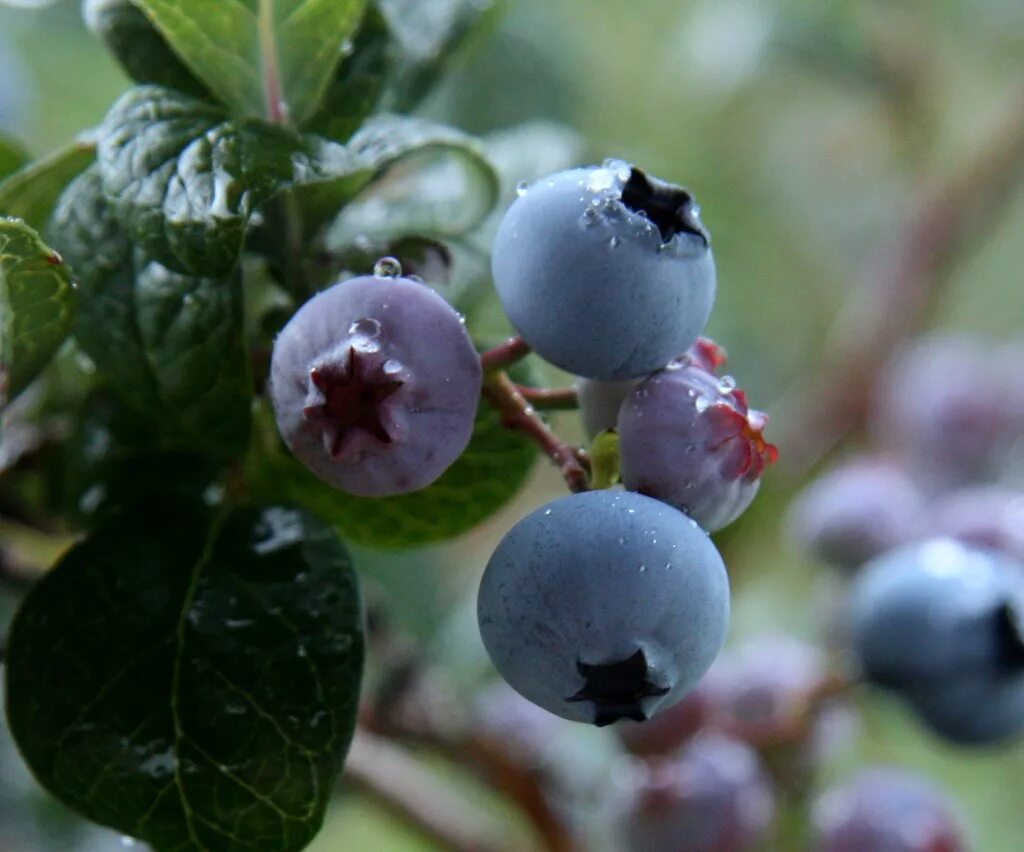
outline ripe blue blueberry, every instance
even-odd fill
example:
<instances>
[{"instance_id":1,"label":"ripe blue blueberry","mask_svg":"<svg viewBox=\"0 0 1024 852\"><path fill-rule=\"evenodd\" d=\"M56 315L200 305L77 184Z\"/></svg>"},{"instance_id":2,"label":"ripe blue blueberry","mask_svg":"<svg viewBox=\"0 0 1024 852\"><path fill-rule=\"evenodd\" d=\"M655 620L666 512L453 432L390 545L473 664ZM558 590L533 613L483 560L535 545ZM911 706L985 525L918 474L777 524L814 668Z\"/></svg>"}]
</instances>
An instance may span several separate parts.
<instances>
[{"instance_id":1,"label":"ripe blue blueberry","mask_svg":"<svg viewBox=\"0 0 1024 852\"><path fill-rule=\"evenodd\" d=\"M1016 561L995 552L973 549L950 539L936 539L891 551L868 563L854 587L851 602L853 648L869 680L903 694L934 732L958 742L993 742L1024 732L1024 573Z\"/></svg>"},{"instance_id":2,"label":"ripe blue blueberry","mask_svg":"<svg viewBox=\"0 0 1024 852\"><path fill-rule=\"evenodd\" d=\"M925 779L895 768L872 768L863 770L841 786L828 791L816 802L813 810L814 838L811 848L815 852L948 852L966 852L967 842L957 821L952 804L944 793Z\"/></svg>"},{"instance_id":3,"label":"ripe blue blueberry","mask_svg":"<svg viewBox=\"0 0 1024 852\"><path fill-rule=\"evenodd\" d=\"M515 525L499 544L484 573L478 597L478 617L483 642L496 667L509 684L527 698L561 717L602 726L624 718L642 721L680 699L693 688L721 649L729 619L729 583L719 552L696 524L670 507L641 495L610 491L595 491L567 496L538 509Z\"/></svg>"},{"instance_id":4,"label":"ripe blue blueberry","mask_svg":"<svg viewBox=\"0 0 1024 852\"><path fill-rule=\"evenodd\" d=\"M763 848L774 819L775 809L773 791L756 752L744 743L720 734L704 733L687 743L677 755L666 760L652 763L642 770L621 827L621 848L636 852L749 852Z\"/></svg>"},{"instance_id":5,"label":"ripe blue blueberry","mask_svg":"<svg viewBox=\"0 0 1024 852\"><path fill-rule=\"evenodd\" d=\"M761 474L777 457L776 448L764 440L765 414L749 408L745 396L729 377L718 378L697 353L684 355L636 385L623 402L618 420L623 485L628 489L659 499L685 512L710 533L731 523L747 508L757 492Z\"/></svg>"},{"instance_id":6,"label":"ripe blue blueberry","mask_svg":"<svg viewBox=\"0 0 1024 852\"><path fill-rule=\"evenodd\" d=\"M885 459L859 459L825 473L803 491L794 504L788 521L794 537L810 554L827 564L846 569L856 569L873 557L918 538L928 527L924 496L903 468Z\"/></svg>"},{"instance_id":7,"label":"ripe blue blueberry","mask_svg":"<svg viewBox=\"0 0 1024 852\"><path fill-rule=\"evenodd\" d=\"M580 168L557 173L528 187L506 212L495 238L492 260L493 279L506 314L525 340L546 360L576 375L605 380L636 378L657 369L693 344L708 320L715 296L715 270L707 232L698 219L698 208L688 191L647 176L641 170L618 161L607 161L603 167Z\"/></svg>"},{"instance_id":8,"label":"ripe blue blueberry","mask_svg":"<svg viewBox=\"0 0 1024 852\"><path fill-rule=\"evenodd\" d=\"M348 279L311 298L292 318L275 341L271 367L271 395L280 432L293 453L316 474L339 489L356 495L381 497L419 490L434 481L461 455L471 437L482 381L480 360L459 316L439 295L418 281L381 274Z\"/></svg>"}]
</instances>

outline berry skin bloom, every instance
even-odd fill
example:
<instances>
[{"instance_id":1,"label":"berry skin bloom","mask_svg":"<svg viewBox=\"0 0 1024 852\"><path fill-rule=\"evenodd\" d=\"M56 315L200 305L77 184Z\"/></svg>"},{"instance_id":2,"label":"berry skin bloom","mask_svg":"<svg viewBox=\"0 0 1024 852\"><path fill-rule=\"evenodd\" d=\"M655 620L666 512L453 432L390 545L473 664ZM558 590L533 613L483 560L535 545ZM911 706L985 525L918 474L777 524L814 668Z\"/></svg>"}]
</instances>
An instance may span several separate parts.
<instances>
[{"instance_id":1,"label":"berry skin bloom","mask_svg":"<svg viewBox=\"0 0 1024 852\"><path fill-rule=\"evenodd\" d=\"M708 235L698 218L698 208L689 192L653 178L621 161L607 161L603 167L580 168L557 173L526 188L505 214L495 238L492 261L494 283L508 318L540 356L577 376L605 380L638 378L659 368L693 344L706 325L715 297L715 269Z\"/></svg>"},{"instance_id":2,"label":"berry skin bloom","mask_svg":"<svg viewBox=\"0 0 1024 852\"><path fill-rule=\"evenodd\" d=\"M943 792L924 779L897 769L871 768L860 772L841 786L828 791L816 802L813 812L815 839L811 847L814 852L943 852L967 852L967 844L950 802Z\"/></svg>"},{"instance_id":3,"label":"berry skin bloom","mask_svg":"<svg viewBox=\"0 0 1024 852\"><path fill-rule=\"evenodd\" d=\"M698 347L638 384L623 402L618 419L623 484L626 488L655 498L682 510L710 533L731 523L748 507L756 494L763 471L777 459L777 450L762 437L767 415L749 408L744 392L737 389L730 377L717 378L712 371L722 360L710 355L721 350Z\"/></svg>"},{"instance_id":4,"label":"berry skin bloom","mask_svg":"<svg viewBox=\"0 0 1024 852\"><path fill-rule=\"evenodd\" d=\"M280 432L293 453L317 475L341 490L361 496L381 497L418 490L436 480L462 453L471 437L482 381L481 363L459 316L439 295L418 281L374 275L345 280L313 297L292 317L275 342L271 366L271 396Z\"/></svg>"},{"instance_id":5,"label":"berry skin bloom","mask_svg":"<svg viewBox=\"0 0 1024 852\"><path fill-rule=\"evenodd\" d=\"M937 539L897 549L868 562L851 591L851 644L868 679L903 695L933 732L956 743L975 744L996 742L1024 734L1024 574L1018 562L996 552L973 549L950 539Z\"/></svg>"},{"instance_id":6,"label":"berry skin bloom","mask_svg":"<svg viewBox=\"0 0 1024 852\"><path fill-rule=\"evenodd\" d=\"M592 491L560 498L520 520L500 542L484 573L478 597L478 619L484 645L501 676L527 699L564 718L603 726L625 718L641 722L681 698L693 688L721 649L729 618L728 578L718 550L696 524L670 507L641 495L611 491Z\"/></svg>"}]
</instances>

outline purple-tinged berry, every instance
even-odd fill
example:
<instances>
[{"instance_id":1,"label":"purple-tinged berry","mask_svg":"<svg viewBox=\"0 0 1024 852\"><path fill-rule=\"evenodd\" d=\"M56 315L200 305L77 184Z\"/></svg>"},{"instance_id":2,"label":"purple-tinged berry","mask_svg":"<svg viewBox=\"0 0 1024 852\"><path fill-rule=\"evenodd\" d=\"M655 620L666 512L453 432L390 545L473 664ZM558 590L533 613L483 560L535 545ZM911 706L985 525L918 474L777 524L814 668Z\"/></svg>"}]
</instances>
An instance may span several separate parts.
<instances>
[{"instance_id":1,"label":"purple-tinged berry","mask_svg":"<svg viewBox=\"0 0 1024 852\"><path fill-rule=\"evenodd\" d=\"M624 719L646 720L661 708L670 706L692 690L721 649L729 618L729 583L720 555L706 534L686 517L662 503L637 494L612 491L592 491L563 497L537 510L516 524L499 544L484 573L478 597L478 617L483 642L498 671L516 691L558 716L602 726Z\"/></svg>"},{"instance_id":2,"label":"purple-tinged berry","mask_svg":"<svg viewBox=\"0 0 1024 852\"><path fill-rule=\"evenodd\" d=\"M902 468L885 459L859 459L824 473L799 495L790 514L789 525L795 538L807 552L827 564L847 569L856 569L875 556L920 537L927 528L924 496Z\"/></svg>"},{"instance_id":3,"label":"purple-tinged berry","mask_svg":"<svg viewBox=\"0 0 1024 852\"><path fill-rule=\"evenodd\" d=\"M996 486L978 486L953 492L938 499L930 509L931 525L935 535L951 537L973 546L1002 552L1024 563L1024 492Z\"/></svg>"},{"instance_id":4,"label":"purple-tinged berry","mask_svg":"<svg viewBox=\"0 0 1024 852\"><path fill-rule=\"evenodd\" d=\"M1012 377L1021 370L1019 364L994 357L994 346L967 336L936 334L919 340L896 355L884 372L876 392L873 425L879 443L902 452L908 460L912 473L932 490L995 479L1000 475L1009 447L1024 434L1024 421L1020 418L1012 390Z\"/></svg>"},{"instance_id":5,"label":"purple-tinged berry","mask_svg":"<svg viewBox=\"0 0 1024 852\"><path fill-rule=\"evenodd\" d=\"M777 449L762 436L768 418L761 412L749 408L744 392L737 389L731 377L717 378L711 370L721 362L708 347L698 347L638 384L624 400L618 420L623 484L626 488L655 498L682 510L710 533L734 521L747 508L757 492L762 472L777 459Z\"/></svg>"},{"instance_id":6,"label":"purple-tinged berry","mask_svg":"<svg viewBox=\"0 0 1024 852\"><path fill-rule=\"evenodd\" d=\"M503 217L493 245L492 270L497 293L511 322L540 356L575 375L604 380L637 378L660 368L695 342L708 320L715 296L715 270L708 233L698 219L698 208L688 191L656 179L621 161L607 161L603 166L573 169L554 174L525 188Z\"/></svg>"},{"instance_id":7,"label":"purple-tinged berry","mask_svg":"<svg viewBox=\"0 0 1024 852\"><path fill-rule=\"evenodd\" d=\"M693 690L676 703L666 708L649 720L639 723L625 719L615 726L614 730L625 749L633 755L645 758L670 755L700 731L708 721L710 710L708 690L704 687L708 680L706 675Z\"/></svg>"},{"instance_id":8,"label":"purple-tinged berry","mask_svg":"<svg viewBox=\"0 0 1024 852\"><path fill-rule=\"evenodd\" d=\"M459 316L438 294L417 281L382 274L345 280L313 297L292 317L275 342L271 368L271 395L281 435L297 457L320 477L341 490L357 495L380 497L420 490L434 481L461 455L471 437L482 379L480 360Z\"/></svg>"},{"instance_id":9,"label":"purple-tinged berry","mask_svg":"<svg viewBox=\"0 0 1024 852\"><path fill-rule=\"evenodd\" d=\"M621 827L620 840L622 848L635 852L743 852L762 848L772 828L775 810L772 789L755 751L745 744L720 734L708 733L694 738L676 755L666 760L652 761L642 770Z\"/></svg>"},{"instance_id":10,"label":"purple-tinged berry","mask_svg":"<svg viewBox=\"0 0 1024 852\"><path fill-rule=\"evenodd\" d=\"M925 779L897 769L875 768L862 771L841 786L828 791L816 802L813 812L815 838L811 848L816 852L957 852L967 852L967 842L955 815L953 805L944 793Z\"/></svg>"}]
</instances>

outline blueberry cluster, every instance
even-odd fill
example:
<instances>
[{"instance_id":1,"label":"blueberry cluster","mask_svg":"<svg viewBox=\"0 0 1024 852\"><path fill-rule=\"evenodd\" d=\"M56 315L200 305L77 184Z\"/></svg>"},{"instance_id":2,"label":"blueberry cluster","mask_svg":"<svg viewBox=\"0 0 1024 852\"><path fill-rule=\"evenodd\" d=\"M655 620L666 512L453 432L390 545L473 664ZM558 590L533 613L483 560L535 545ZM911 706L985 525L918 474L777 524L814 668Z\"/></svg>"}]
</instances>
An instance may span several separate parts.
<instances>
[{"instance_id":1,"label":"blueberry cluster","mask_svg":"<svg viewBox=\"0 0 1024 852\"><path fill-rule=\"evenodd\" d=\"M812 555L853 575L848 605L848 640L867 680L901 695L924 724L939 737L961 744L998 743L1024 734L1024 495L1020 463L1024 455L1024 383L1017 350L1009 346L1001 348L965 336L935 335L912 343L888 365L875 392L871 414L873 449L821 475L796 501L791 517L794 534Z\"/></svg>"},{"instance_id":2,"label":"blueberry cluster","mask_svg":"<svg viewBox=\"0 0 1024 852\"><path fill-rule=\"evenodd\" d=\"M566 171L521 188L495 234L492 269L497 296L520 335L519 352L533 352L578 377L578 400L589 436L616 436L619 465L607 482L587 481L585 452L571 453L583 476L569 482L574 493L536 511L509 531L487 566L478 598L482 638L499 671L523 695L562 717L602 725L625 719L644 720L689 693L713 661L724 641L729 615L729 585L722 559L707 534L735 520L749 504L776 449L762 437L766 416L750 407L732 377L716 375L726 355L702 334L715 298L715 269L709 238L692 195L619 160ZM399 264L385 257L371 275L345 279L306 302L280 333L272 355L270 390L279 430L294 455L326 482L355 496L386 497L421 490L437 480L464 451L472 435L481 392L514 427L534 413L516 408L518 393L502 371L478 355L460 317L439 294L418 280L402 277Z\"/></svg>"},{"instance_id":3,"label":"blueberry cluster","mask_svg":"<svg viewBox=\"0 0 1024 852\"><path fill-rule=\"evenodd\" d=\"M754 498L760 476L776 452L762 437L766 416L751 409L731 378L714 375L725 354L709 340L700 338L715 299L715 269L709 238L692 195L618 160L595 167L565 171L523 188L498 228L493 253L493 279L504 310L527 344L547 361L577 375L583 425L591 438L605 433L618 436L623 491L613 489L574 494L546 505L515 525L498 546L484 573L477 602L482 639L497 669L519 693L561 717L603 726L621 720L643 721L680 700L695 687L722 647L729 618L729 586L722 559L707 534L736 519Z\"/></svg>"}]
</instances>

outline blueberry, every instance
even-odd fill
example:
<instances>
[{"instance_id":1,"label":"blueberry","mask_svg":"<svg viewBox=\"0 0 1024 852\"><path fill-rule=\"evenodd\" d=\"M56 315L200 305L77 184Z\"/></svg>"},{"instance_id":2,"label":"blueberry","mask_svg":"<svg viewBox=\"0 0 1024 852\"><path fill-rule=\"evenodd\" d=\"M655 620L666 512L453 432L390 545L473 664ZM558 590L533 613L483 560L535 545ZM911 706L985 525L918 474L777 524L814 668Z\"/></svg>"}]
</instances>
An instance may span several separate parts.
<instances>
[{"instance_id":1,"label":"blueberry","mask_svg":"<svg viewBox=\"0 0 1024 852\"><path fill-rule=\"evenodd\" d=\"M930 507L931 527L937 535L950 536L973 546L1000 551L1024 563L1024 492L997 486L976 486L955 491L941 497Z\"/></svg>"},{"instance_id":2,"label":"blueberry","mask_svg":"<svg viewBox=\"0 0 1024 852\"><path fill-rule=\"evenodd\" d=\"M815 839L811 848L816 852L944 852L966 852L967 844L962 830L957 821L952 804L944 793L925 779L895 768L872 768L863 770L839 787L829 790L814 804L813 817Z\"/></svg>"},{"instance_id":3,"label":"blueberry","mask_svg":"<svg viewBox=\"0 0 1024 852\"><path fill-rule=\"evenodd\" d=\"M621 743L628 752L639 757L651 757L668 755L675 751L700 731L709 720L710 703L705 684L709 681L706 675L694 689L673 705L663 709L651 719L640 723L624 719L613 728Z\"/></svg>"},{"instance_id":4,"label":"blueberry","mask_svg":"<svg viewBox=\"0 0 1024 852\"><path fill-rule=\"evenodd\" d=\"M621 848L637 852L744 852L762 848L773 824L775 809L772 789L756 752L743 743L720 734L706 733L693 739L676 756L664 761L652 762L642 771L621 828Z\"/></svg>"},{"instance_id":5,"label":"blueberry","mask_svg":"<svg viewBox=\"0 0 1024 852\"><path fill-rule=\"evenodd\" d=\"M292 318L275 341L271 367L271 395L281 435L296 456L321 478L343 491L362 496L386 496L418 490L435 481L461 454L471 437L482 381L480 360L459 316L436 292L416 281L382 274L348 279L311 298Z\"/></svg>"},{"instance_id":6,"label":"blueberry","mask_svg":"<svg viewBox=\"0 0 1024 852\"><path fill-rule=\"evenodd\" d=\"M527 698L559 716L602 726L624 718L641 721L679 700L694 687L720 650L730 617L728 579L720 555L706 534L693 522L670 507L641 495L610 491L592 491L560 498L522 519L500 542L484 573L478 597L478 618L484 644L496 667L509 684Z\"/></svg>"},{"instance_id":7,"label":"blueberry","mask_svg":"<svg viewBox=\"0 0 1024 852\"><path fill-rule=\"evenodd\" d=\"M647 176L639 169L615 160L600 167L580 168L557 173L528 187L506 212L495 238L492 260L493 279L506 314L527 342L546 360L578 376L606 380L636 378L657 369L693 344L708 320L715 294L715 270L707 233L697 218L698 208L687 191Z\"/></svg>"},{"instance_id":8,"label":"blueberry","mask_svg":"<svg viewBox=\"0 0 1024 852\"><path fill-rule=\"evenodd\" d=\"M903 468L885 459L857 459L825 473L803 491L794 503L789 518L789 525L796 540L813 556L828 564L853 570L877 555L918 538L927 528L924 497Z\"/></svg>"},{"instance_id":9,"label":"blueberry","mask_svg":"<svg viewBox=\"0 0 1024 852\"><path fill-rule=\"evenodd\" d=\"M924 722L942 737L964 743L995 742L1024 732L1024 578L1020 564L996 552L973 549L950 539L937 539L895 550L870 562L854 586L851 603L853 647L868 679L905 695Z\"/></svg>"},{"instance_id":10,"label":"blueberry","mask_svg":"<svg viewBox=\"0 0 1024 852\"><path fill-rule=\"evenodd\" d=\"M1018 361L994 357L991 343L963 335L940 333L919 340L898 353L885 369L874 399L873 428L879 443L905 453L913 471L930 489L936 490L993 479L999 475L1010 447L1024 435L1024 420L1013 398L1013 383L1020 370Z\"/></svg>"},{"instance_id":11,"label":"blueberry","mask_svg":"<svg viewBox=\"0 0 1024 852\"><path fill-rule=\"evenodd\" d=\"M776 448L764 440L765 415L748 407L745 395L729 377L717 378L696 355L687 354L636 385L623 402L618 421L623 485L627 488L661 500L681 509L710 533L734 521L749 505L758 490L760 476L777 455Z\"/></svg>"}]
</instances>

